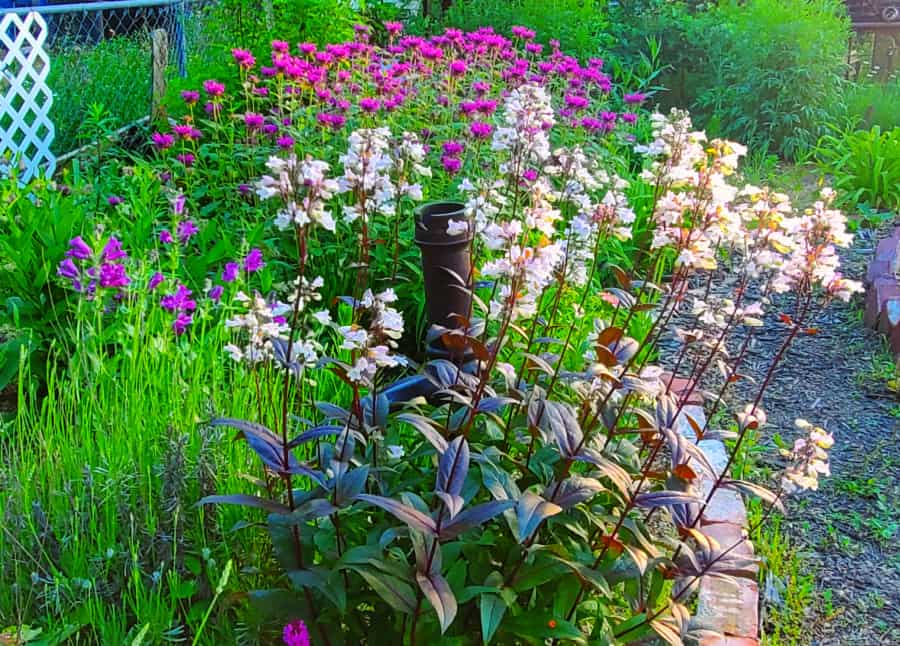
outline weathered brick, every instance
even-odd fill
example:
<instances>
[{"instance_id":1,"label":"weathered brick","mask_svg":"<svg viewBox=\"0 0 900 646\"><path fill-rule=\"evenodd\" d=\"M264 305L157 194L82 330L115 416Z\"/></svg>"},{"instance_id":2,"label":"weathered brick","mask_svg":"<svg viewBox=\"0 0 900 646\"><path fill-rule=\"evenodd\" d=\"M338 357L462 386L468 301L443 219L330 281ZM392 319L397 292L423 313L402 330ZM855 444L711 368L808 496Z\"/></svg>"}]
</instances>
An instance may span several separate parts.
<instances>
[{"instance_id":1,"label":"weathered brick","mask_svg":"<svg viewBox=\"0 0 900 646\"><path fill-rule=\"evenodd\" d=\"M866 295L866 308L864 318L864 322L868 327L877 328L879 324L879 318L886 302L892 299L900 299L900 285L895 277L887 277L885 278L877 278L869 288Z\"/></svg>"},{"instance_id":2,"label":"weathered brick","mask_svg":"<svg viewBox=\"0 0 900 646\"><path fill-rule=\"evenodd\" d=\"M892 264L897 255L897 248L900 243L900 234L896 229L895 232L889 237L882 239L878 244L876 248L875 261L886 261Z\"/></svg>"},{"instance_id":3,"label":"weathered brick","mask_svg":"<svg viewBox=\"0 0 900 646\"><path fill-rule=\"evenodd\" d=\"M736 579L728 580L716 577L705 577L701 582L697 610L693 620L697 626L720 632L727 636L754 638L758 636L758 587L756 582L746 579Z\"/></svg>"},{"instance_id":4,"label":"weathered brick","mask_svg":"<svg viewBox=\"0 0 900 646\"><path fill-rule=\"evenodd\" d=\"M716 491L705 510L701 521L702 525L717 523L731 523L743 527L747 526L747 515L742 497L734 491L720 488ZM701 498L705 500L711 490L713 483L705 479L700 482L700 490Z\"/></svg>"},{"instance_id":5,"label":"weathered brick","mask_svg":"<svg viewBox=\"0 0 900 646\"><path fill-rule=\"evenodd\" d=\"M755 638L726 636L721 637L708 637L704 638L699 641L699 646L759 646L759 640Z\"/></svg>"},{"instance_id":6,"label":"weathered brick","mask_svg":"<svg viewBox=\"0 0 900 646\"><path fill-rule=\"evenodd\" d=\"M680 434L692 442L696 442L696 433L687 418L688 414L702 430L706 423L706 415L701 405L684 405L675 423L675 430Z\"/></svg>"},{"instance_id":7,"label":"weathered brick","mask_svg":"<svg viewBox=\"0 0 900 646\"><path fill-rule=\"evenodd\" d=\"M868 265L865 281L866 285L871 285L877 278L890 277L894 274L894 267L890 261L880 261L874 260Z\"/></svg>"},{"instance_id":8,"label":"weathered brick","mask_svg":"<svg viewBox=\"0 0 900 646\"><path fill-rule=\"evenodd\" d=\"M704 525L701 528L702 533L716 541L723 550L730 550L729 554L744 557L754 557L754 552L752 544L746 537L744 527L730 523L716 523Z\"/></svg>"},{"instance_id":9,"label":"weathered brick","mask_svg":"<svg viewBox=\"0 0 900 646\"><path fill-rule=\"evenodd\" d=\"M703 405L703 399L699 385L695 385L695 381L691 379L683 377L678 377L666 372L661 375L661 380L663 384L668 386L671 392L680 399L687 396L686 404L693 405Z\"/></svg>"}]
</instances>

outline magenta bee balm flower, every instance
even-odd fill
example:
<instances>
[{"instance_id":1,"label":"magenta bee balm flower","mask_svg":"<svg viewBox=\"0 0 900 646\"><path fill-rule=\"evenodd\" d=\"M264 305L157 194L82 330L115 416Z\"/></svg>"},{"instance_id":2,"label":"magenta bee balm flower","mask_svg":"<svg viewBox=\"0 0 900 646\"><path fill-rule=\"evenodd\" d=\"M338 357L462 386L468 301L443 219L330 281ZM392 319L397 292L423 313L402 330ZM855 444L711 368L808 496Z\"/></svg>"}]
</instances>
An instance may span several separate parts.
<instances>
[{"instance_id":1,"label":"magenta bee balm flower","mask_svg":"<svg viewBox=\"0 0 900 646\"><path fill-rule=\"evenodd\" d=\"M283 641L286 646L310 646L310 639L308 630L306 624L301 620L295 620L285 626L283 632Z\"/></svg>"},{"instance_id":2,"label":"magenta bee balm flower","mask_svg":"<svg viewBox=\"0 0 900 646\"><path fill-rule=\"evenodd\" d=\"M206 93L213 97L219 97L223 95L225 91L225 85L219 81L213 80L207 80L203 82L203 88Z\"/></svg>"}]
</instances>

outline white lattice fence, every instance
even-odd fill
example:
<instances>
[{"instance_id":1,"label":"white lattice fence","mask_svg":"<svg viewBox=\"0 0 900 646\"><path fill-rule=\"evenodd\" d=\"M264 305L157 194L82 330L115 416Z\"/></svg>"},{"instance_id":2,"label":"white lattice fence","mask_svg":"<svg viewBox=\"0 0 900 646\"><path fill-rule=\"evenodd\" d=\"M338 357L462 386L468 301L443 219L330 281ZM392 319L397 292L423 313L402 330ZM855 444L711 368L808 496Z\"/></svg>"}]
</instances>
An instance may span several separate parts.
<instances>
[{"instance_id":1,"label":"white lattice fence","mask_svg":"<svg viewBox=\"0 0 900 646\"><path fill-rule=\"evenodd\" d=\"M47 35L47 25L40 14L32 12L21 16L9 12L0 21L0 161L10 153L23 170L19 174L19 179L25 182L41 172L52 173L55 168L55 158L50 149L55 132L49 113L54 98L47 84L50 64L44 45Z\"/></svg>"}]
</instances>

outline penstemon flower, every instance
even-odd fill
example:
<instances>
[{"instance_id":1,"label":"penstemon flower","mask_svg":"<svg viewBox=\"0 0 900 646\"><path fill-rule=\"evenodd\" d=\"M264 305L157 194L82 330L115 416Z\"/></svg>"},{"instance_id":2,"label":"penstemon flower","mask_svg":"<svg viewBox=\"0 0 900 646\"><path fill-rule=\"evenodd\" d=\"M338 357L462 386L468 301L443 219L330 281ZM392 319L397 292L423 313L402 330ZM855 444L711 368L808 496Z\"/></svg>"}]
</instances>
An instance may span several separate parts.
<instances>
[{"instance_id":1,"label":"penstemon flower","mask_svg":"<svg viewBox=\"0 0 900 646\"><path fill-rule=\"evenodd\" d=\"M795 424L798 429L806 433L805 437L798 438L790 450L782 450L782 454L791 461L786 468L782 477L782 488L788 493L792 493L802 490L817 490L819 475L830 476L830 470L827 451L833 446L834 440L831 434L822 429L802 419L796 419Z\"/></svg>"},{"instance_id":2,"label":"penstemon flower","mask_svg":"<svg viewBox=\"0 0 900 646\"><path fill-rule=\"evenodd\" d=\"M309 224L314 223L329 231L335 231L335 222L327 205L328 200L339 190L339 185L335 180L325 177L329 167L328 163L310 158L301 161L292 153L285 159L274 156L270 157L266 165L272 174L262 177L257 184L257 194L263 201L279 196L285 206L278 212L274 225L283 230L293 226L303 227Z\"/></svg>"}]
</instances>

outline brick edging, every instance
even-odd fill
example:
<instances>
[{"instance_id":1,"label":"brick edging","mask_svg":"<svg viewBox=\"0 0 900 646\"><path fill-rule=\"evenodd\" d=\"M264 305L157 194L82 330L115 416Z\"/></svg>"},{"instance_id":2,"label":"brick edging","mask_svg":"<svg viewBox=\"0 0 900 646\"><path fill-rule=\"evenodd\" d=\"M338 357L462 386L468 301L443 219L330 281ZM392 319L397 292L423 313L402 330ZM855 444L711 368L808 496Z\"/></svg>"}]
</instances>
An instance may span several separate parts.
<instances>
[{"instance_id":1,"label":"brick edging","mask_svg":"<svg viewBox=\"0 0 900 646\"><path fill-rule=\"evenodd\" d=\"M885 334L888 338L891 350L896 355L900 355L900 281L897 276L900 271L900 227L896 227L891 235L879 241L873 258L868 266L865 281L867 290L865 308L864 321L867 326Z\"/></svg>"},{"instance_id":2,"label":"brick edging","mask_svg":"<svg viewBox=\"0 0 900 646\"><path fill-rule=\"evenodd\" d=\"M721 633L723 637L703 638L700 646L759 646L759 609L758 568L754 566L730 580L711 576L701 577L697 608L692 621L693 626ZM741 557L754 558L753 544L747 539L747 512L742 498L737 492L719 488L712 497L704 512L699 528L704 534L716 540L724 550L741 543L735 550ZM728 461L727 449L720 440L705 439L697 443L717 473L721 474ZM688 404L683 409L676 422L677 431L691 441L696 442L696 435L684 415L690 415L702 429L706 422L703 406ZM699 496L705 500L715 482L707 475L701 472L699 484Z\"/></svg>"}]
</instances>

